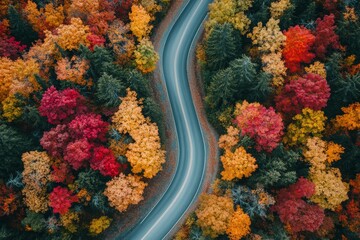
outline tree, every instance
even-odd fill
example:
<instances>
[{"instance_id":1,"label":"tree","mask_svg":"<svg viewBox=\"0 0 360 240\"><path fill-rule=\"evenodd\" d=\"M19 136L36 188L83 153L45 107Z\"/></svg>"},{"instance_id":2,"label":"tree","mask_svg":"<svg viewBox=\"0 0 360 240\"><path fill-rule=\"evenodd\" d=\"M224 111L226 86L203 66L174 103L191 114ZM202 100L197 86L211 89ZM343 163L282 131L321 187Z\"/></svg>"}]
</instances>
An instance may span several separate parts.
<instances>
[{"instance_id":1,"label":"tree","mask_svg":"<svg viewBox=\"0 0 360 240\"><path fill-rule=\"evenodd\" d=\"M141 181L139 176L133 175L129 175L125 176L122 172L119 176L114 178L110 181L106 183L106 188L104 194L108 199L110 206L116 208L120 212L124 211L131 205L135 205L139 203L143 198L143 193L145 188L147 184Z\"/></svg>"},{"instance_id":2,"label":"tree","mask_svg":"<svg viewBox=\"0 0 360 240\"><path fill-rule=\"evenodd\" d=\"M21 15L15 8L14 6L10 6L8 9L8 14L9 18L11 35L15 37L16 39L17 40L26 45L29 46L36 40L38 39L38 35L37 34L32 27Z\"/></svg>"},{"instance_id":3,"label":"tree","mask_svg":"<svg viewBox=\"0 0 360 240\"><path fill-rule=\"evenodd\" d=\"M104 231L110 226L112 219L106 216L100 216L102 217L92 219L90 223L89 229L89 233L93 236L94 236L98 235Z\"/></svg>"},{"instance_id":4,"label":"tree","mask_svg":"<svg viewBox=\"0 0 360 240\"><path fill-rule=\"evenodd\" d=\"M272 207L273 211L277 212L280 218L281 222L289 226L290 232L295 233L302 231L306 231L313 232L317 230L321 225L325 217L324 210L318 206L310 204L303 200L303 198L310 198L315 192L315 185L311 182L301 177L296 183L291 185L286 189L284 188L279 191L276 198L276 205Z\"/></svg>"},{"instance_id":5,"label":"tree","mask_svg":"<svg viewBox=\"0 0 360 240\"><path fill-rule=\"evenodd\" d=\"M83 86L87 85L91 85L91 81L87 80L84 78L86 73L89 68L89 65L87 60L79 58L75 56L70 59L66 58L63 58L58 61L56 66L55 69L57 77L58 80L65 81L69 81Z\"/></svg>"},{"instance_id":6,"label":"tree","mask_svg":"<svg viewBox=\"0 0 360 240\"><path fill-rule=\"evenodd\" d=\"M46 185L49 180L50 174L51 168L50 170L51 162L50 157L44 152L33 151L27 152L22 154L22 159L24 166L24 171L22 172L23 178L24 187L22 191L24 198L26 206L32 211L37 212L46 212L48 208L48 202L46 194Z\"/></svg>"},{"instance_id":7,"label":"tree","mask_svg":"<svg viewBox=\"0 0 360 240\"><path fill-rule=\"evenodd\" d=\"M268 109L258 103L249 103L245 101L241 104L236 105L235 115L236 117L234 121L240 130L242 135L247 135L254 140L256 144L255 149L258 151L264 150L270 152L277 147L280 141L283 134L283 130L284 126L281 116L275 112L275 110L271 107Z\"/></svg>"},{"instance_id":8,"label":"tree","mask_svg":"<svg viewBox=\"0 0 360 240\"><path fill-rule=\"evenodd\" d=\"M69 210L73 202L78 202L78 197L71 192L71 191L66 188L58 186L53 189L53 190L49 195L49 206L53 208L53 213L58 213L61 215L66 214Z\"/></svg>"},{"instance_id":9,"label":"tree","mask_svg":"<svg viewBox=\"0 0 360 240\"><path fill-rule=\"evenodd\" d=\"M195 212L197 218L197 225L202 229L204 236L210 236L211 238L215 238L219 235L226 233L227 228L230 220L234 212L232 199L228 197L219 197L215 195L211 194L204 194L200 196L200 202L198 208Z\"/></svg>"},{"instance_id":10,"label":"tree","mask_svg":"<svg viewBox=\"0 0 360 240\"><path fill-rule=\"evenodd\" d=\"M251 232L250 228L251 222L250 217L239 207L237 207L237 208L230 219L229 222L226 232L231 240L238 240L249 234Z\"/></svg>"},{"instance_id":11,"label":"tree","mask_svg":"<svg viewBox=\"0 0 360 240\"><path fill-rule=\"evenodd\" d=\"M315 41L315 36L311 32L311 31L304 27L296 25L297 26L291 27L286 31L283 32L286 38L285 42L285 46L283 52L283 56L285 61L285 65L289 70L291 72L296 72L300 70L300 63L310 63L315 56L316 55L310 52L310 51ZM298 46L295 49L294 46Z\"/></svg>"},{"instance_id":12,"label":"tree","mask_svg":"<svg viewBox=\"0 0 360 240\"><path fill-rule=\"evenodd\" d=\"M360 103L356 102L357 103L352 104L347 107L345 107L341 108L344 114L336 116L335 122L336 126L349 130L359 130L360 128L360 116L359 118L360 112Z\"/></svg>"},{"instance_id":13,"label":"tree","mask_svg":"<svg viewBox=\"0 0 360 240\"><path fill-rule=\"evenodd\" d=\"M129 144L126 156L132 167L132 173L139 173L143 172L144 176L148 178L152 178L162 169L161 165L165 162L165 151L162 150L157 126L155 123L151 123L148 118L145 118L142 113L142 100L137 100L137 94L129 89L127 91L127 96L123 98L118 110L113 116L112 121L116 129L119 133L128 134L133 138L135 142Z\"/></svg>"},{"instance_id":14,"label":"tree","mask_svg":"<svg viewBox=\"0 0 360 240\"><path fill-rule=\"evenodd\" d=\"M130 24L130 28L133 33L138 39L138 40L142 40L143 38L147 38L152 28L153 27L149 24L151 20L150 16L144 8L140 5L133 4L131 8L131 12L129 14Z\"/></svg>"},{"instance_id":15,"label":"tree","mask_svg":"<svg viewBox=\"0 0 360 240\"><path fill-rule=\"evenodd\" d=\"M138 69L143 73L149 73L155 70L159 57L153 46L151 41L145 38L143 38L139 43L137 46L136 50L134 52L135 62L137 66Z\"/></svg>"},{"instance_id":16,"label":"tree","mask_svg":"<svg viewBox=\"0 0 360 240\"><path fill-rule=\"evenodd\" d=\"M252 185L260 184L269 189L275 187L285 187L296 182L297 176L297 172L296 172L299 168L298 163L300 160L301 155L296 151L283 148L285 147L281 144L276 148L274 149L270 155L268 154L262 153L256 156L258 167L259 165L257 172L253 173L249 180Z\"/></svg>"},{"instance_id":17,"label":"tree","mask_svg":"<svg viewBox=\"0 0 360 240\"><path fill-rule=\"evenodd\" d=\"M335 32L336 27L335 24L335 16L332 14L328 15L325 15L323 19L319 18L316 21L317 27L316 25L314 48L316 56L320 58L325 58L325 55L329 47L331 47L334 49L338 49L340 48L339 37Z\"/></svg>"},{"instance_id":18,"label":"tree","mask_svg":"<svg viewBox=\"0 0 360 240\"><path fill-rule=\"evenodd\" d=\"M246 152L246 150L242 147L238 147L233 153L229 150L225 151L225 155L221 156L221 161L223 165L224 171L221 172L222 178L223 179L229 181L233 180L235 178L241 179L244 177L248 177L256 170L258 166L256 163L256 159Z\"/></svg>"},{"instance_id":19,"label":"tree","mask_svg":"<svg viewBox=\"0 0 360 240\"><path fill-rule=\"evenodd\" d=\"M291 146L294 146L298 144L305 144L309 137L321 137L322 133L325 129L325 122L327 118L322 111L315 111L308 108L304 108L301 114L298 114L293 117L293 122L288 125L287 132L284 137L283 142Z\"/></svg>"},{"instance_id":20,"label":"tree","mask_svg":"<svg viewBox=\"0 0 360 240\"><path fill-rule=\"evenodd\" d=\"M99 79L96 84L96 91L95 95L98 101L102 104L107 107L118 107L120 103L120 97L124 97L125 95L125 88L122 82L121 81L106 73L104 73Z\"/></svg>"},{"instance_id":21,"label":"tree","mask_svg":"<svg viewBox=\"0 0 360 240\"><path fill-rule=\"evenodd\" d=\"M234 30L230 23L225 23L223 24L216 24L210 34L207 40L205 49L206 53L206 57L208 66L213 70L217 70L226 67L229 61L233 60L235 56L237 48L236 45L237 45Z\"/></svg>"},{"instance_id":22,"label":"tree","mask_svg":"<svg viewBox=\"0 0 360 240\"><path fill-rule=\"evenodd\" d=\"M208 91L208 95L205 100L207 104L215 108L225 106L235 101L236 94L238 87L238 81L235 77L235 75L231 67L223 70L219 70L213 77Z\"/></svg>"},{"instance_id":23,"label":"tree","mask_svg":"<svg viewBox=\"0 0 360 240\"><path fill-rule=\"evenodd\" d=\"M298 114L305 108L309 108L315 110L320 110L325 107L330 96L330 88L326 80L319 75L310 73L296 79L292 80L285 85L282 91L279 95L275 97L276 105L276 109L284 113L293 114Z\"/></svg>"}]
</instances>

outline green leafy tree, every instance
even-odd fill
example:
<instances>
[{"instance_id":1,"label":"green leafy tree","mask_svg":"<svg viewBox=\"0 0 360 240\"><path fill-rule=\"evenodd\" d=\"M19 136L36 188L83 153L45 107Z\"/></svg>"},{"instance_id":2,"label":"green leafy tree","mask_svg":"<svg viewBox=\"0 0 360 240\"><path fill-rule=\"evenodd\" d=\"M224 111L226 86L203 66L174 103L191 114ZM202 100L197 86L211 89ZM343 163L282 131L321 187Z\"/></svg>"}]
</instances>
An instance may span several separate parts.
<instances>
[{"instance_id":1,"label":"green leafy tree","mask_svg":"<svg viewBox=\"0 0 360 240\"><path fill-rule=\"evenodd\" d=\"M97 171L90 169L89 170L80 172L77 179L76 178L75 184L80 188L84 188L88 191L92 193L98 192L99 191L103 191L105 188L105 182L106 182L103 176Z\"/></svg>"},{"instance_id":2,"label":"green leafy tree","mask_svg":"<svg viewBox=\"0 0 360 240\"><path fill-rule=\"evenodd\" d=\"M213 70L217 70L226 67L229 61L231 61L235 56L237 47L240 43L236 41L234 29L230 23L226 23L222 24L216 24L212 30L208 39L206 43L206 57L208 66Z\"/></svg>"},{"instance_id":3,"label":"green leafy tree","mask_svg":"<svg viewBox=\"0 0 360 240\"><path fill-rule=\"evenodd\" d=\"M15 37L16 39L17 40L28 46L32 46L31 45L34 41L38 39L38 35L37 34L32 27L22 16L15 8L14 6L9 6L8 11L8 19L9 19L11 35Z\"/></svg>"}]
</instances>

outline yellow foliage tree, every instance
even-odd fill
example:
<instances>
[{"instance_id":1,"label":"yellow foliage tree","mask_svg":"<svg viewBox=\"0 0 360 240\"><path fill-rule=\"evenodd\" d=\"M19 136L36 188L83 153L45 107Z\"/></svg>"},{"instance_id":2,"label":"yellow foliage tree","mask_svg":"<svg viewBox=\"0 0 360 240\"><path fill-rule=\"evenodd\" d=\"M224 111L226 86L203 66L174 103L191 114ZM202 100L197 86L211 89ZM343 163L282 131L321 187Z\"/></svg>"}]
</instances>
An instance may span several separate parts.
<instances>
[{"instance_id":1,"label":"yellow foliage tree","mask_svg":"<svg viewBox=\"0 0 360 240\"><path fill-rule=\"evenodd\" d=\"M89 233L93 236L95 236L99 234L105 230L110 226L112 219L106 216L101 216L100 218L96 218L91 221L89 228Z\"/></svg>"},{"instance_id":2,"label":"yellow foliage tree","mask_svg":"<svg viewBox=\"0 0 360 240\"><path fill-rule=\"evenodd\" d=\"M140 40L148 36L152 28L153 27L149 24L151 20L151 17L145 9L140 5L133 4L131 8L131 12L129 14L130 24L130 28L134 35Z\"/></svg>"},{"instance_id":3,"label":"yellow foliage tree","mask_svg":"<svg viewBox=\"0 0 360 240\"><path fill-rule=\"evenodd\" d=\"M238 206L236 210L230 219L226 232L231 240L239 240L250 233L251 231L250 227L251 223L250 217Z\"/></svg>"},{"instance_id":4,"label":"yellow foliage tree","mask_svg":"<svg viewBox=\"0 0 360 240\"><path fill-rule=\"evenodd\" d=\"M22 154L22 160L24 165L24 169L22 173L24 186L22 192L24 196L24 200L26 205L31 211L38 212L46 212L48 208L48 200L46 194L46 185L48 181L50 176L50 172L51 160L49 156L44 152L32 151Z\"/></svg>"},{"instance_id":5,"label":"yellow foliage tree","mask_svg":"<svg viewBox=\"0 0 360 240\"><path fill-rule=\"evenodd\" d=\"M279 26L279 20L273 19L275 18L270 18L268 22L266 24L264 27L260 21L257 26L253 28L253 31L247 35L252 40L252 44L257 47L258 51L264 54L272 53L281 52L281 48L282 48L286 39L285 35L282 32Z\"/></svg>"},{"instance_id":6,"label":"yellow foliage tree","mask_svg":"<svg viewBox=\"0 0 360 240\"><path fill-rule=\"evenodd\" d=\"M349 130L359 130L360 128L360 103L356 102L346 107L341 108L341 110L345 113L342 115L340 115L335 118L335 125L338 127L343 128Z\"/></svg>"},{"instance_id":7,"label":"yellow foliage tree","mask_svg":"<svg viewBox=\"0 0 360 240\"><path fill-rule=\"evenodd\" d=\"M310 73L317 74L321 76L325 79L326 79L326 72L325 65L322 63L318 61L315 62L308 67L305 67L305 69L306 73Z\"/></svg>"},{"instance_id":8,"label":"yellow foliage tree","mask_svg":"<svg viewBox=\"0 0 360 240\"><path fill-rule=\"evenodd\" d=\"M135 205L139 203L143 198L143 194L144 190L147 185L146 183L142 182L140 177L135 175L130 175L126 176L121 172L120 175L114 178L110 181L106 183L106 188L103 194L108 198L110 206L116 208L120 212L124 211L131 205Z\"/></svg>"},{"instance_id":9,"label":"yellow foliage tree","mask_svg":"<svg viewBox=\"0 0 360 240\"><path fill-rule=\"evenodd\" d=\"M337 168L330 167L331 163L340 159L340 155L345 149L339 145L332 142L326 142L317 137L307 139L306 147L303 152L306 161L310 163L309 179L315 184L315 194L311 197L311 201L315 202L324 208L334 210L344 201L348 199L347 193L349 189L348 184L342 181L340 170Z\"/></svg>"},{"instance_id":10,"label":"yellow foliage tree","mask_svg":"<svg viewBox=\"0 0 360 240\"><path fill-rule=\"evenodd\" d=\"M80 220L79 217L79 213L72 211L68 211L67 213L63 214L60 215L60 221L63 227L68 231L72 233L74 233L78 231L78 227L77 226Z\"/></svg>"},{"instance_id":11,"label":"yellow foliage tree","mask_svg":"<svg viewBox=\"0 0 360 240\"><path fill-rule=\"evenodd\" d=\"M22 109L20 106L22 103L22 101L17 98L13 95L11 95L5 99L2 103L2 108L3 112L2 116L9 122L11 122L19 118L22 114Z\"/></svg>"},{"instance_id":12,"label":"yellow foliage tree","mask_svg":"<svg viewBox=\"0 0 360 240\"><path fill-rule=\"evenodd\" d=\"M151 41L145 38L141 40L137 46L136 50L134 52L135 60L137 67L141 72L145 73L149 73L155 70L156 69L156 65L159 59L159 57L156 51L155 50L153 45Z\"/></svg>"},{"instance_id":13,"label":"yellow foliage tree","mask_svg":"<svg viewBox=\"0 0 360 240\"><path fill-rule=\"evenodd\" d=\"M291 5L290 0L279 0L275 2L272 2L270 8L271 17L275 19L278 19L283 15L284 11L288 9Z\"/></svg>"},{"instance_id":14,"label":"yellow foliage tree","mask_svg":"<svg viewBox=\"0 0 360 240\"><path fill-rule=\"evenodd\" d=\"M293 117L293 122L288 126L286 135L283 140L288 145L293 146L297 144L305 144L309 137L321 137L322 133L325 129L325 122L327 118L322 111L316 111L308 108L304 108L301 114L298 114Z\"/></svg>"},{"instance_id":15,"label":"yellow foliage tree","mask_svg":"<svg viewBox=\"0 0 360 240\"><path fill-rule=\"evenodd\" d=\"M282 59L282 53L280 52L275 52L277 53L272 53L263 55L261 58L263 65L263 71L272 75L272 82L273 86L277 87L281 87L284 83L284 78L286 75L286 71L287 69L283 60Z\"/></svg>"},{"instance_id":16,"label":"yellow foliage tree","mask_svg":"<svg viewBox=\"0 0 360 240\"><path fill-rule=\"evenodd\" d=\"M221 172L222 179L225 180L230 181L234 179L235 178L241 179L244 177L249 177L257 168L256 159L253 157L248 153L246 151L243 147L239 147L233 152L229 151L231 150L226 150L224 155L222 156L221 157L221 161L225 170Z\"/></svg>"},{"instance_id":17,"label":"yellow foliage tree","mask_svg":"<svg viewBox=\"0 0 360 240\"><path fill-rule=\"evenodd\" d=\"M144 177L151 178L155 176L162 168L161 166L165 161L165 151L162 150L157 126L155 123L151 123L149 119L144 117L142 113L142 100L138 100L136 92L127 89L127 96L123 98L118 110L114 115L112 119L113 125L120 133L127 134L127 133L133 138L135 142L128 145L128 151L126 152L126 156L132 167L132 173L139 173L143 172Z\"/></svg>"},{"instance_id":18,"label":"yellow foliage tree","mask_svg":"<svg viewBox=\"0 0 360 240\"><path fill-rule=\"evenodd\" d=\"M77 18L72 18L69 25L60 25L57 29L56 43L62 48L65 50L74 50L78 49L81 44L87 46L89 46L89 42L87 38L90 33L90 31L89 26L84 25L81 19Z\"/></svg>"},{"instance_id":19,"label":"yellow foliage tree","mask_svg":"<svg viewBox=\"0 0 360 240\"><path fill-rule=\"evenodd\" d=\"M212 194L203 194L200 198L200 202L198 208L195 212L197 217L197 224L202 230L204 235L209 236L215 239L218 235L225 234L228 227L228 224L234 212L232 199L228 197L217 196Z\"/></svg>"}]
</instances>

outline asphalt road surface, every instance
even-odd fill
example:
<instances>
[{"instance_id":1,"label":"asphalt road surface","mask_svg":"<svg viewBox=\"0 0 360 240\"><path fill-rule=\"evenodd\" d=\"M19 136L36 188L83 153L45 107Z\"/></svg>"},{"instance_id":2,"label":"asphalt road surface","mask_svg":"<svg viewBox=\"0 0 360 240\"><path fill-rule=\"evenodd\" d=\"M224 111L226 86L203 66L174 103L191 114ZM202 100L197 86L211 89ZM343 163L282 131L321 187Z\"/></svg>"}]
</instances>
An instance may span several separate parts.
<instances>
[{"instance_id":1,"label":"asphalt road surface","mask_svg":"<svg viewBox=\"0 0 360 240\"><path fill-rule=\"evenodd\" d=\"M160 200L152 210L130 231L119 236L117 239L132 240L158 240L171 238L170 233L199 195L203 182L207 162L208 150L208 146L196 112L194 106L188 82L187 66L192 45L197 36L202 23L206 16L209 4L212 0L189 0L182 8L180 13L174 21L170 25L161 42L160 53L160 69L162 76L162 81L165 82L175 122L177 138L179 150L178 163L174 177L171 183Z\"/></svg>"}]
</instances>

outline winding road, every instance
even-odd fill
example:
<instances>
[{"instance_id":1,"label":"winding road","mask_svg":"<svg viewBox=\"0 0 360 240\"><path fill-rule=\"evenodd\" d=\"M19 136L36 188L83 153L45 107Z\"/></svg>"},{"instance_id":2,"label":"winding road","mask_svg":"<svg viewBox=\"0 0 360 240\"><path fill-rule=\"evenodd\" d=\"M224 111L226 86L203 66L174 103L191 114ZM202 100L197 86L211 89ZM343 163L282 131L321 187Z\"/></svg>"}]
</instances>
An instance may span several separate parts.
<instances>
[{"instance_id":1,"label":"winding road","mask_svg":"<svg viewBox=\"0 0 360 240\"><path fill-rule=\"evenodd\" d=\"M157 240L171 238L170 233L196 199L200 193L204 178L208 155L208 144L200 124L193 102L188 81L188 77L187 68L192 45L198 34L207 13L208 5L212 0L189 0L183 6L177 18L172 22L161 40L160 55L161 62L160 67L162 78L166 86L175 122L178 145L178 162L175 174L168 188L160 200L150 212L132 229L117 238L123 240Z\"/></svg>"}]
</instances>

